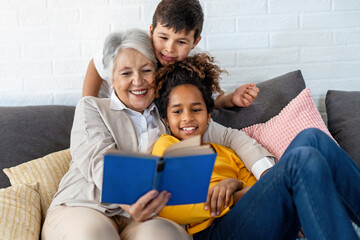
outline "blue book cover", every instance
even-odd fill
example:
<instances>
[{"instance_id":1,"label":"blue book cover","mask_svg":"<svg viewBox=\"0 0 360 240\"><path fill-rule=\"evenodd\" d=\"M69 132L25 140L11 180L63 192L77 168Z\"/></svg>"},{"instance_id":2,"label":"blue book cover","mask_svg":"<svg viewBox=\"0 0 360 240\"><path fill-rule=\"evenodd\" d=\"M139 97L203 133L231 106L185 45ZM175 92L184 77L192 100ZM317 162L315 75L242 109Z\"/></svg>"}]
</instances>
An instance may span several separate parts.
<instances>
[{"instance_id":1,"label":"blue book cover","mask_svg":"<svg viewBox=\"0 0 360 240\"><path fill-rule=\"evenodd\" d=\"M103 176L102 197L101 201L104 203L130 204L136 203L137 199L149 191L155 189L159 191L165 190L173 194L166 205L176 205L200 203L205 202L216 156L212 149L208 147L206 151L202 148L193 148L194 151L187 152L187 155L181 157L181 151L179 151L173 156L168 156L160 157L149 155L140 155L111 152L104 156L104 169Z\"/></svg>"}]
</instances>

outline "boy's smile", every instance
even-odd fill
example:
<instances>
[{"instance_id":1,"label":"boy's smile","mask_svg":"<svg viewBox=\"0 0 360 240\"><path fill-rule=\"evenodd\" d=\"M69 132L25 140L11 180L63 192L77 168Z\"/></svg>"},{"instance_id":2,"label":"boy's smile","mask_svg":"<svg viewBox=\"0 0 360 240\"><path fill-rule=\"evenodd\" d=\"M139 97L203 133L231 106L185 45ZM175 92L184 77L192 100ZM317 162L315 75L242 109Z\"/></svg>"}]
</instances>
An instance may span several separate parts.
<instances>
[{"instance_id":1,"label":"boy's smile","mask_svg":"<svg viewBox=\"0 0 360 240\"><path fill-rule=\"evenodd\" d=\"M186 33L185 29L177 32L172 28L165 27L159 23L154 30L152 24L150 27L150 34L152 38L153 42L154 49L156 57L161 64L165 66L176 61L182 61L188 56L190 51L197 45L201 38L200 36L195 42L194 39L194 29L188 33Z\"/></svg>"},{"instance_id":2,"label":"boy's smile","mask_svg":"<svg viewBox=\"0 0 360 240\"><path fill-rule=\"evenodd\" d=\"M207 111L206 105L201 92L196 86L189 84L181 85L174 88L171 92L169 98L169 102L167 108L167 116L165 119L166 123L168 124L173 135L179 139L183 140L196 135L202 135L206 132L207 125L210 120L210 115Z\"/></svg>"}]
</instances>

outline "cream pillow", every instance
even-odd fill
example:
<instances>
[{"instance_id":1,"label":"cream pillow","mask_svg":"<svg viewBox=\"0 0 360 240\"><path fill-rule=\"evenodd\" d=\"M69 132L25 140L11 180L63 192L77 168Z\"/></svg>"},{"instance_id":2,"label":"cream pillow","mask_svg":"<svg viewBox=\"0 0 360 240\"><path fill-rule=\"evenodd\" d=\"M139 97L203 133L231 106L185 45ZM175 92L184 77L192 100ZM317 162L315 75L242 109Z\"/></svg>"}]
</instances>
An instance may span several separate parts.
<instances>
[{"instance_id":1,"label":"cream pillow","mask_svg":"<svg viewBox=\"0 0 360 240\"><path fill-rule=\"evenodd\" d=\"M2 189L0 189L0 239L5 240L39 240L41 222L41 218L40 195L38 191L38 185L37 183L30 186L24 185L17 185Z\"/></svg>"},{"instance_id":2,"label":"cream pillow","mask_svg":"<svg viewBox=\"0 0 360 240\"><path fill-rule=\"evenodd\" d=\"M41 205L42 215L42 219L45 219L46 212L58 188L59 183L61 179L68 170L71 159L70 149L66 149L58 152L52 153L41 158L30 161L11 168L5 169L3 171L8 177L10 181L11 185L24 184L29 184L37 182L39 183L39 189Z\"/></svg>"}]
</instances>

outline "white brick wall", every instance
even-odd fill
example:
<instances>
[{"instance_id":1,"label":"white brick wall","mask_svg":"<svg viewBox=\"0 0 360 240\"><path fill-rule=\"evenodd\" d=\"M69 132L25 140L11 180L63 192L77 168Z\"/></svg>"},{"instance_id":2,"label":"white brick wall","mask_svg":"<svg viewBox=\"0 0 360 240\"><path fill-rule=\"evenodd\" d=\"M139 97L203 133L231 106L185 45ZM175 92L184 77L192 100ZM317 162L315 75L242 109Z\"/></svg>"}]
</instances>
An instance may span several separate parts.
<instances>
[{"instance_id":1,"label":"white brick wall","mask_svg":"<svg viewBox=\"0 0 360 240\"><path fill-rule=\"evenodd\" d=\"M331 89L360 91L360 0L353 0L201 0L205 15L203 38L199 47L212 53L223 67L231 74L221 82L224 89L230 90L241 84L251 82L257 83L297 69L301 69L307 85L311 90L321 112L325 112L324 101L326 90ZM101 48L106 35L112 31L134 27L148 29L158 0L0 0L0 106L55 104L75 105L81 96L82 83L89 60Z\"/></svg>"}]
</instances>

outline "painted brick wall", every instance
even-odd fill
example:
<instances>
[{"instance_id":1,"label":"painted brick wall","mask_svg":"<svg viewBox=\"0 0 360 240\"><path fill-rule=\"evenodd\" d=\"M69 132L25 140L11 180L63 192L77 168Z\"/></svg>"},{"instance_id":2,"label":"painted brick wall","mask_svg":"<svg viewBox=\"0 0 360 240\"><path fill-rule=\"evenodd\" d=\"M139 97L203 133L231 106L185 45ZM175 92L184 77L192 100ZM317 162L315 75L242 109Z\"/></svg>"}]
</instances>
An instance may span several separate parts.
<instances>
[{"instance_id":1,"label":"painted brick wall","mask_svg":"<svg viewBox=\"0 0 360 240\"><path fill-rule=\"evenodd\" d=\"M201 0L205 15L205 25L200 47L214 55L222 66L231 74L222 80L222 88L229 90L241 84L251 82L257 83L300 68L320 110L324 114L324 100L327 89L350 90L360 91L360 0L353 0ZM112 31L136 27L148 30L157 0L0 0L0 106L56 104L75 105L81 96L82 84L88 62L95 53L101 49L105 36Z\"/></svg>"}]
</instances>

